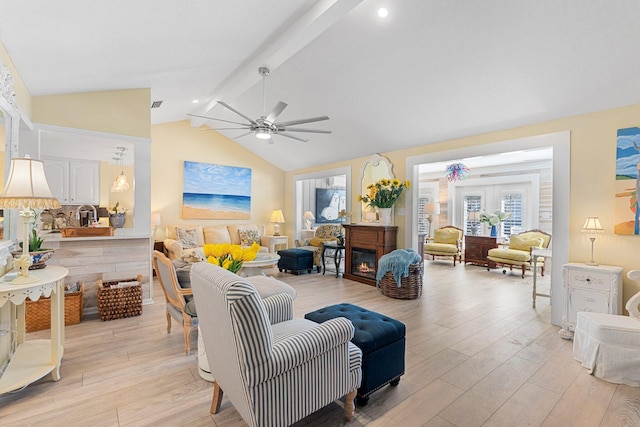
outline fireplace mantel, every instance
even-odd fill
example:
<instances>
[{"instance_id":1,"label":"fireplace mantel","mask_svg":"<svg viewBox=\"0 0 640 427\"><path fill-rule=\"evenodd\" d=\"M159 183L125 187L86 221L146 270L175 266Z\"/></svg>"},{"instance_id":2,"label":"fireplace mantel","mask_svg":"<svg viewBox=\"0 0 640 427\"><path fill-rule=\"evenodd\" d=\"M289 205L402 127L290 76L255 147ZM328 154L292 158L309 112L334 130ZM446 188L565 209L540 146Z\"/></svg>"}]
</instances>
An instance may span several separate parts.
<instances>
[{"instance_id":1,"label":"fireplace mantel","mask_svg":"<svg viewBox=\"0 0 640 427\"><path fill-rule=\"evenodd\" d=\"M379 257L396 249L397 230L398 226L381 226L350 224L343 224L345 231L345 269L344 278L364 283L372 286L376 286L375 274L377 271ZM358 272L358 261L357 255L361 253L370 253L374 265L370 265L366 268L374 269L365 273Z\"/></svg>"}]
</instances>

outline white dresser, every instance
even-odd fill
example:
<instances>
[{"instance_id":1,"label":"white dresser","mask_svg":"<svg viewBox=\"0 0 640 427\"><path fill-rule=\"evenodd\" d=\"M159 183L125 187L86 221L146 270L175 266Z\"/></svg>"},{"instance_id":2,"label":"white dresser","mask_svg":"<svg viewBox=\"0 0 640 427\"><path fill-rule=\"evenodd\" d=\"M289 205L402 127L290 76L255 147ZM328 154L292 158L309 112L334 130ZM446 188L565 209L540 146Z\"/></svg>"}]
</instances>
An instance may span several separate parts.
<instances>
[{"instance_id":1,"label":"white dresser","mask_svg":"<svg viewBox=\"0 0 640 427\"><path fill-rule=\"evenodd\" d=\"M565 294L565 305L563 315L563 329L559 332L562 338L571 339L573 335L578 311L614 314L621 314L622 308L622 267L602 265L593 266L580 263L568 263L563 266L563 286Z\"/></svg>"}]
</instances>

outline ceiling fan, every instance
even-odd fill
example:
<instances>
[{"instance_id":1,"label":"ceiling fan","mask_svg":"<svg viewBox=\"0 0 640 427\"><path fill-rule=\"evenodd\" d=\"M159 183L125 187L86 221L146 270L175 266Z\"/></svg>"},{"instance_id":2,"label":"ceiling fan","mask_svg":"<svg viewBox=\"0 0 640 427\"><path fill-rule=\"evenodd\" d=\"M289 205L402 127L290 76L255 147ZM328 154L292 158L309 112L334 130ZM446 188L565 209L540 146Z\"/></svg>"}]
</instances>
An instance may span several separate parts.
<instances>
[{"instance_id":1,"label":"ceiling fan","mask_svg":"<svg viewBox=\"0 0 640 427\"><path fill-rule=\"evenodd\" d=\"M266 67L259 67L258 72L262 77L263 89L263 106L262 115L255 120L244 114L222 101L218 101L218 104L233 112L249 122L244 123L187 113L190 116L208 119L239 125L239 127L213 128L213 130L228 130L243 129L249 131L234 138L237 139L253 133L257 138L262 139L269 140L269 143L274 143L271 139L272 135L278 135L304 142L309 140L291 134L288 132L301 132L325 134L331 134L331 131L296 127L290 127L292 126L328 120L329 116L324 116L280 122L275 121L287 106L286 103L279 101L267 115L265 111L265 79L270 74L270 70Z\"/></svg>"}]
</instances>

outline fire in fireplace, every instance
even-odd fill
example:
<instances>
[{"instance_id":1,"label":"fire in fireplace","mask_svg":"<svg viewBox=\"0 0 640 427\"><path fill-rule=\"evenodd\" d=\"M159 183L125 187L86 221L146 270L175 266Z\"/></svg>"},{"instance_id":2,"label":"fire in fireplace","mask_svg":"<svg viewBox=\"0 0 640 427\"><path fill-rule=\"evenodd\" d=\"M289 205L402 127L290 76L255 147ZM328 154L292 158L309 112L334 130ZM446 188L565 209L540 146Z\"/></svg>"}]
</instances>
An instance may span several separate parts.
<instances>
[{"instance_id":1,"label":"fire in fireplace","mask_svg":"<svg viewBox=\"0 0 640 427\"><path fill-rule=\"evenodd\" d=\"M375 280L376 276L375 266L376 264L376 251L367 249L357 248L353 247L352 250L351 274Z\"/></svg>"}]
</instances>

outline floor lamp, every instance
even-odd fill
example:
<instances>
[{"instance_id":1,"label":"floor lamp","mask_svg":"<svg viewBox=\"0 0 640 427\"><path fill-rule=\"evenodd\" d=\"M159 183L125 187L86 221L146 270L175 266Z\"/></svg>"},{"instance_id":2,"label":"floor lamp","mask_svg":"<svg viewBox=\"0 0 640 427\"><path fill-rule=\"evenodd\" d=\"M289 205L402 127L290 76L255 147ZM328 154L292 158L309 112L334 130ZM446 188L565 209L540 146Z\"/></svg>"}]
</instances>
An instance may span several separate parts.
<instances>
[{"instance_id":1,"label":"floor lamp","mask_svg":"<svg viewBox=\"0 0 640 427\"><path fill-rule=\"evenodd\" d=\"M603 233L604 230L599 220L599 217L587 217L582 229L582 232L590 234L589 238L591 241L591 261L585 264L594 266L598 265L594 260L594 242L596 238L595 235L597 233Z\"/></svg>"},{"instance_id":2,"label":"floor lamp","mask_svg":"<svg viewBox=\"0 0 640 427\"><path fill-rule=\"evenodd\" d=\"M60 207L60 203L52 194L47 182L42 161L31 159L28 155L23 158L11 158L11 166L3 192L0 196L0 207L7 209L21 209L20 214L23 220L23 253L14 263L20 270L19 275L10 283L15 284L32 283L40 279L28 274L28 269L32 262L29 252L29 224L34 216L34 209L54 209Z\"/></svg>"},{"instance_id":3,"label":"floor lamp","mask_svg":"<svg viewBox=\"0 0 640 427\"><path fill-rule=\"evenodd\" d=\"M440 213L440 204L438 203L425 203L423 207L423 211L426 215L427 213L428 229L428 233L429 231L428 237L431 237L432 233L432 216L435 215L439 215Z\"/></svg>"}]
</instances>

